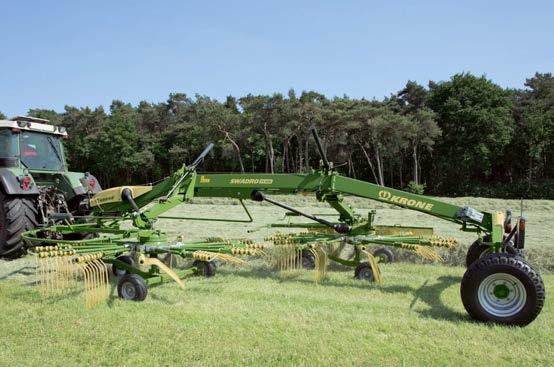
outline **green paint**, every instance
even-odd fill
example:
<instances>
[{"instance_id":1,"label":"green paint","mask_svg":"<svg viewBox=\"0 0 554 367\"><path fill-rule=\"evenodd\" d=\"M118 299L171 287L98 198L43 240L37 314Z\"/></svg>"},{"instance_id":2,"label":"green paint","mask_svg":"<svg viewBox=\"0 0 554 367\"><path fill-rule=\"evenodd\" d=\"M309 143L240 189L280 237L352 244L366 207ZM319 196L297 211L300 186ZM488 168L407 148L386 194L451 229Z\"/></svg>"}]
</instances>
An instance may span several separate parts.
<instances>
[{"instance_id":1,"label":"green paint","mask_svg":"<svg viewBox=\"0 0 554 367\"><path fill-rule=\"evenodd\" d=\"M507 298L510 292L509 288L505 285L504 284L500 284L495 286L493 292L496 298L503 299Z\"/></svg>"}]
</instances>

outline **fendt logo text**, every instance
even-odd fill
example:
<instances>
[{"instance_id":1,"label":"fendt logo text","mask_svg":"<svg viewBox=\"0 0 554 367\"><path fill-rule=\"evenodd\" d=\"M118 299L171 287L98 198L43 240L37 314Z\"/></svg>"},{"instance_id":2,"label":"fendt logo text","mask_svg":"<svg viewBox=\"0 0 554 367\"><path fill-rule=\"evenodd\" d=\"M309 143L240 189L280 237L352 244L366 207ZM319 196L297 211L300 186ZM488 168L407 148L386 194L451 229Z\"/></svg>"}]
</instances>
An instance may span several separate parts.
<instances>
[{"instance_id":1,"label":"fendt logo text","mask_svg":"<svg viewBox=\"0 0 554 367\"><path fill-rule=\"evenodd\" d=\"M394 195L389 191L385 190L381 190L378 194L379 199L396 204L429 211L433 209L433 204L404 197L400 196Z\"/></svg>"}]
</instances>

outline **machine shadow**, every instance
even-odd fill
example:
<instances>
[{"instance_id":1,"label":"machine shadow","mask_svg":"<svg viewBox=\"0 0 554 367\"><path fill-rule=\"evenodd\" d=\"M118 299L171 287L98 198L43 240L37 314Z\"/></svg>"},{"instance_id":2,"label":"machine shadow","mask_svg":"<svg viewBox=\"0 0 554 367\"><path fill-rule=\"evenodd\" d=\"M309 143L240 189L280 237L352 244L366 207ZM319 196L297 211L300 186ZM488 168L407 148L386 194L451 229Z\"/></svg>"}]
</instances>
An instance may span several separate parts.
<instances>
[{"instance_id":1,"label":"machine shadow","mask_svg":"<svg viewBox=\"0 0 554 367\"><path fill-rule=\"evenodd\" d=\"M461 282L461 277L457 276L443 276L436 278L437 282L429 285L429 280L426 281L418 288L410 286L392 285L372 286L370 288L366 282L359 282L359 284L344 283L336 280L323 280L319 285L344 288L374 289L385 293L396 294L400 293L413 295L413 298L408 306L409 309L416 313L421 317L444 321L457 322L473 322L469 315L452 309L441 300L441 296L444 291L450 287ZM261 278L270 279L280 283L297 282L307 284L313 284L313 281L305 279L301 272L292 272L284 274L278 274L267 271L257 269L253 271L241 270L228 273L239 277L259 279ZM413 310L417 302L423 302L428 308L421 310Z\"/></svg>"},{"instance_id":2,"label":"machine shadow","mask_svg":"<svg viewBox=\"0 0 554 367\"><path fill-rule=\"evenodd\" d=\"M1 276L0 275L0 280L10 279L9 278L15 275L30 276L35 274L34 267L29 265L25 265L21 267Z\"/></svg>"}]
</instances>

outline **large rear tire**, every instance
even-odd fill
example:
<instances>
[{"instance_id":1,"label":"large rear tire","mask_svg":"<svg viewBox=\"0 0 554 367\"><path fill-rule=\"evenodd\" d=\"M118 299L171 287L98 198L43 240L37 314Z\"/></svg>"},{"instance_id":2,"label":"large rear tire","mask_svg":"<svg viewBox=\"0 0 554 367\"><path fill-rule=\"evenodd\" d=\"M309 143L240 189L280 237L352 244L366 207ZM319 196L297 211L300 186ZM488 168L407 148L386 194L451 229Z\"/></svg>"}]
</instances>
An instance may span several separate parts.
<instances>
[{"instance_id":1,"label":"large rear tire","mask_svg":"<svg viewBox=\"0 0 554 367\"><path fill-rule=\"evenodd\" d=\"M21 237L21 233L31 230L37 227L39 223L38 216L38 210L36 206L36 199L31 196L16 196L6 195L0 190L0 257L8 259L15 259L25 254L28 245Z\"/></svg>"},{"instance_id":2,"label":"large rear tire","mask_svg":"<svg viewBox=\"0 0 554 367\"><path fill-rule=\"evenodd\" d=\"M464 274L461 284L461 297L465 308L471 317L479 321L510 325L525 326L534 320L542 309L545 299L545 288L541 276L526 261L519 257L503 253L494 253L480 258L471 265Z\"/></svg>"}]
</instances>

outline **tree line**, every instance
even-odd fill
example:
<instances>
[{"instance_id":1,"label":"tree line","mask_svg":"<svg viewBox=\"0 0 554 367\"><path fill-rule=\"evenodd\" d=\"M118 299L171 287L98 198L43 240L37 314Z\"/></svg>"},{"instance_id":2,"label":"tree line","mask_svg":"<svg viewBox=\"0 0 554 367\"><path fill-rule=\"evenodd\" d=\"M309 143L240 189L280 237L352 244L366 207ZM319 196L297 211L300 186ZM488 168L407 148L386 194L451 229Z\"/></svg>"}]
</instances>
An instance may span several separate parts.
<instances>
[{"instance_id":1,"label":"tree line","mask_svg":"<svg viewBox=\"0 0 554 367\"><path fill-rule=\"evenodd\" d=\"M554 78L551 73L538 73L526 80L521 89L505 89L483 76L461 73L441 82L429 82L426 87L410 80L401 91L379 100L356 99L346 96L330 98L314 91L297 92L290 90L288 94L228 96L224 102L202 95L191 97L181 93L170 94L167 101L158 103L141 102L136 106L115 99L109 109L66 106L63 113L42 109L30 109L29 115L49 119L52 123L67 127L70 136L66 143L66 152L72 170L93 172L105 187L122 184L153 182L168 175L184 163L191 162L209 141L217 146L201 168L206 171L229 172L306 172L319 164L319 157L309 129L316 126L327 155L344 175L396 188L439 195L554 198L554 166L550 163L554 158Z\"/></svg>"}]
</instances>

